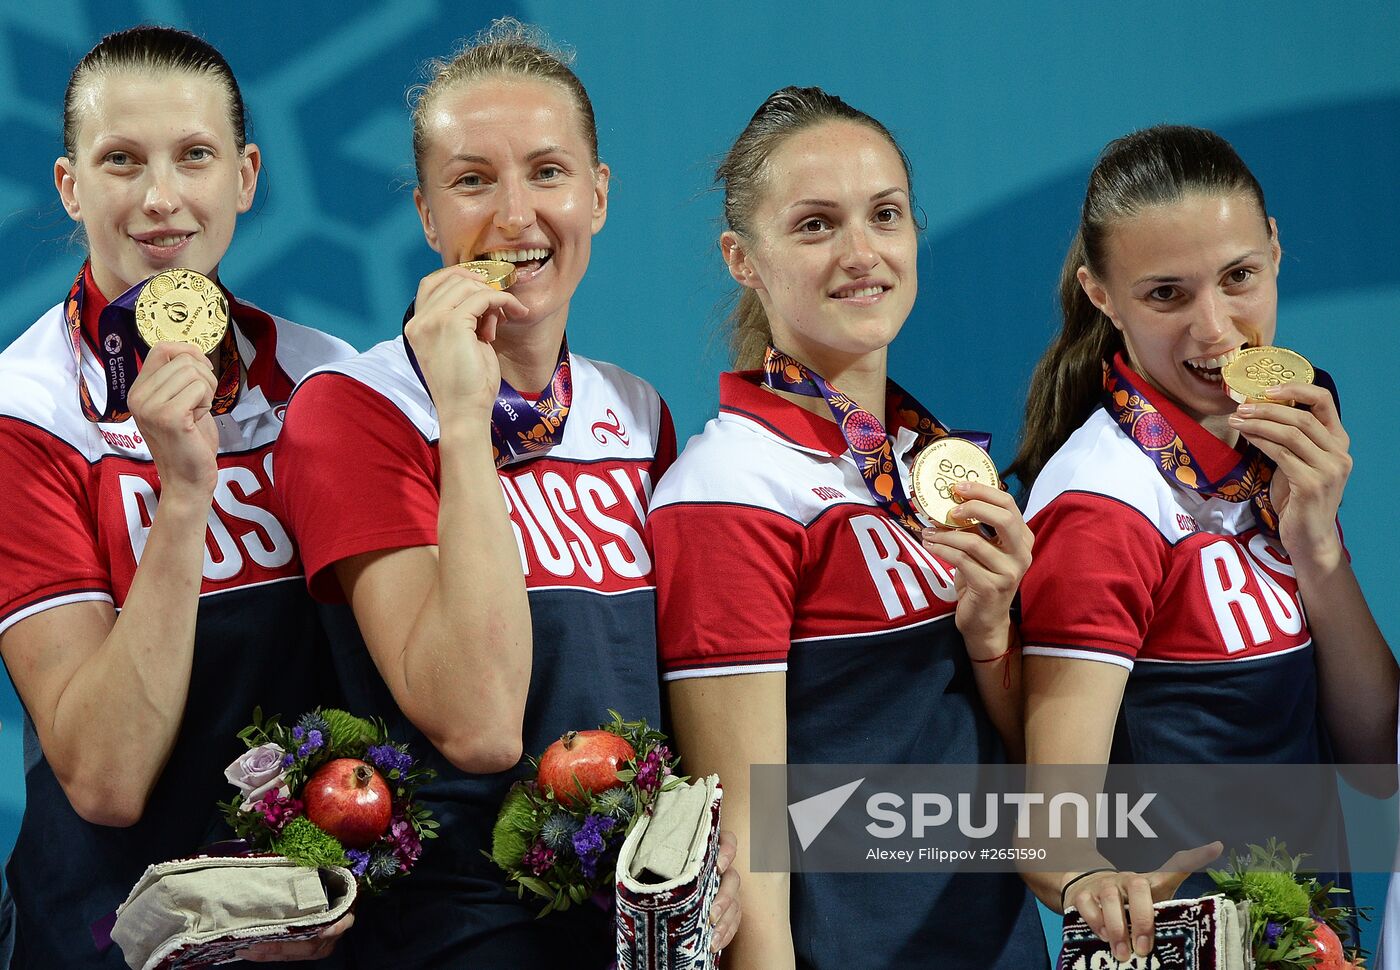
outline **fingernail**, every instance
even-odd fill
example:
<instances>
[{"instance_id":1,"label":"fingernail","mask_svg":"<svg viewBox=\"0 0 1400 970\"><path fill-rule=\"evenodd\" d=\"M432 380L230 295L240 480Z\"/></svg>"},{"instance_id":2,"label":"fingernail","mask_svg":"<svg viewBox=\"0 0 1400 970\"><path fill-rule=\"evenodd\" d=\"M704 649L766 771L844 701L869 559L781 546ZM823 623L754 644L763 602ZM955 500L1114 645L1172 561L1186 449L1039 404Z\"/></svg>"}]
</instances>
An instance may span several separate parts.
<instances>
[{"instance_id":1,"label":"fingernail","mask_svg":"<svg viewBox=\"0 0 1400 970\"><path fill-rule=\"evenodd\" d=\"M966 496L968 493L968 483L964 482L959 482L954 484L952 489L955 494L962 496Z\"/></svg>"},{"instance_id":2,"label":"fingernail","mask_svg":"<svg viewBox=\"0 0 1400 970\"><path fill-rule=\"evenodd\" d=\"M1232 414L1227 418L1227 423L1232 426L1241 426L1244 422L1244 418L1238 414Z\"/></svg>"},{"instance_id":3,"label":"fingernail","mask_svg":"<svg viewBox=\"0 0 1400 970\"><path fill-rule=\"evenodd\" d=\"M1275 386L1265 389L1264 393L1267 398L1275 398L1282 397L1284 393L1282 386Z\"/></svg>"},{"instance_id":4,"label":"fingernail","mask_svg":"<svg viewBox=\"0 0 1400 970\"><path fill-rule=\"evenodd\" d=\"M1146 956L1150 954L1152 947L1152 941L1147 935L1139 935L1135 941L1135 950L1138 955L1142 956Z\"/></svg>"},{"instance_id":5,"label":"fingernail","mask_svg":"<svg viewBox=\"0 0 1400 970\"><path fill-rule=\"evenodd\" d=\"M1129 960L1132 955L1126 942L1121 942L1115 945L1114 950L1116 958L1121 962L1125 962Z\"/></svg>"},{"instance_id":6,"label":"fingernail","mask_svg":"<svg viewBox=\"0 0 1400 970\"><path fill-rule=\"evenodd\" d=\"M1240 404L1235 412L1237 415L1246 416L1253 415L1256 411L1256 406L1252 404Z\"/></svg>"}]
</instances>

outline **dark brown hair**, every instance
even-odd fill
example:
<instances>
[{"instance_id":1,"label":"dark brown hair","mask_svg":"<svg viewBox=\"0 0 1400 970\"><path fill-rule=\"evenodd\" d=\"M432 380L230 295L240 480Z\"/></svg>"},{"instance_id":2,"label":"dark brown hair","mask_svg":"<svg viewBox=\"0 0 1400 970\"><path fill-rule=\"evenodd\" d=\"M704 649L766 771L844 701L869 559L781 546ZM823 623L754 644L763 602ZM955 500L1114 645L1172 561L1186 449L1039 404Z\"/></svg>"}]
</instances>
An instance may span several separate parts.
<instances>
[{"instance_id":1,"label":"dark brown hair","mask_svg":"<svg viewBox=\"0 0 1400 970\"><path fill-rule=\"evenodd\" d=\"M237 151L241 154L245 148L247 135L246 110L239 86L228 63L218 50L198 36L175 28L152 25L141 25L105 36L77 63L70 76L63 101L63 140L66 157L76 161L77 130L80 122L78 104L85 85L90 80L116 70L156 72L171 71L208 75L223 85L227 94L229 117L234 134Z\"/></svg>"},{"instance_id":2,"label":"dark brown hair","mask_svg":"<svg viewBox=\"0 0 1400 970\"><path fill-rule=\"evenodd\" d=\"M595 168L599 164L598 142L593 105L583 85L570 67L574 59L573 53L556 46L542 29L508 17L495 20L459 49L450 60L436 59L428 62L423 69L428 81L410 88L409 97L412 114L412 144L418 178L422 182L422 162L427 150L426 118L436 100L446 91L462 83L489 77L516 76L537 79L558 84L569 94L578 110L583 133L591 151L591 161Z\"/></svg>"},{"instance_id":3,"label":"dark brown hair","mask_svg":"<svg viewBox=\"0 0 1400 970\"><path fill-rule=\"evenodd\" d=\"M1110 320L1091 302L1077 279L1081 265L1102 279L1107 238L1114 225L1150 207L1178 203L1188 192L1222 196L1245 194L1255 201L1267 227L1267 211L1262 187L1230 144L1214 132L1194 127L1161 125L1138 131L1108 143L1090 174L1077 233L1067 254L1058 283L1063 326L1035 368L1030 385L1019 453L1006 472L1017 476L1027 492L1048 460L1099 404L1104 363L1124 348L1122 337Z\"/></svg>"},{"instance_id":4,"label":"dark brown hair","mask_svg":"<svg viewBox=\"0 0 1400 970\"><path fill-rule=\"evenodd\" d=\"M745 238L751 234L751 218L767 180L769 159L788 137L823 122L844 120L864 125L881 134L898 153L912 191L911 167L906 155L889 130L873 117L817 87L786 87L774 92L759 107L717 168L716 184L724 190L723 215L725 227ZM764 351L772 339L769 321L755 290L740 286L737 300L725 323L733 366L750 370L761 365Z\"/></svg>"}]
</instances>

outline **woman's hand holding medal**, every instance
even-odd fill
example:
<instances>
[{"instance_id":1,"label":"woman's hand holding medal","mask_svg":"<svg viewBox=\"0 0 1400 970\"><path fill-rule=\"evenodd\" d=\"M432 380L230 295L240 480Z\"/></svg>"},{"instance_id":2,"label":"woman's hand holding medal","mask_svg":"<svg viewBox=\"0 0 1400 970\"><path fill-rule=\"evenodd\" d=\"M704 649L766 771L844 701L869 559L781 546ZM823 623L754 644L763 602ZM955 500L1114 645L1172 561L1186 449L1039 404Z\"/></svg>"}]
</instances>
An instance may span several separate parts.
<instances>
[{"instance_id":1,"label":"woman's hand holding medal","mask_svg":"<svg viewBox=\"0 0 1400 970\"><path fill-rule=\"evenodd\" d=\"M453 412L489 417L501 383L500 367L492 345L499 325L506 319L519 319L529 312L517 298L495 285L479 270L463 263L437 270L421 280L416 297L414 315L404 327L405 339L409 341L434 404L444 421Z\"/></svg>"},{"instance_id":2,"label":"woman's hand holding medal","mask_svg":"<svg viewBox=\"0 0 1400 970\"><path fill-rule=\"evenodd\" d=\"M989 528L946 529L934 525L923 532L923 546L954 568L958 603L954 620L969 644L989 637L995 646L991 654L1000 654L1005 648L1005 634L1010 608L1021 580L1030 565L1034 537L1010 494L992 485L964 481L951 486L962 501L950 512L951 519Z\"/></svg>"},{"instance_id":3,"label":"woman's hand holding medal","mask_svg":"<svg viewBox=\"0 0 1400 970\"><path fill-rule=\"evenodd\" d=\"M1257 395L1250 391L1228 423L1277 465L1270 486L1270 497L1278 518L1279 539L1295 564L1304 556L1322 567L1334 567L1345 557L1335 523L1344 489L1352 467L1348 437L1330 391L1308 382L1294 381L1260 389Z\"/></svg>"},{"instance_id":4,"label":"woman's hand holding medal","mask_svg":"<svg viewBox=\"0 0 1400 970\"><path fill-rule=\"evenodd\" d=\"M166 342L155 343L146 356L142 368L128 395L127 404L159 472L163 495L182 486L200 490L205 497L212 495L217 479L218 429L211 412L217 385L213 367L207 357L193 344Z\"/></svg>"},{"instance_id":5,"label":"woman's hand holding medal","mask_svg":"<svg viewBox=\"0 0 1400 970\"><path fill-rule=\"evenodd\" d=\"M955 620L968 643L990 643L994 647L987 658L977 657L978 650L971 651L975 659L991 659L1006 649L1010 607L1022 577L1030 565L1033 537L1013 499L1002 488L995 464L983 449L971 441L951 435L933 441L919 455L912 470L914 498L926 520L934 523L922 533L925 548L953 567L958 603Z\"/></svg>"}]
</instances>

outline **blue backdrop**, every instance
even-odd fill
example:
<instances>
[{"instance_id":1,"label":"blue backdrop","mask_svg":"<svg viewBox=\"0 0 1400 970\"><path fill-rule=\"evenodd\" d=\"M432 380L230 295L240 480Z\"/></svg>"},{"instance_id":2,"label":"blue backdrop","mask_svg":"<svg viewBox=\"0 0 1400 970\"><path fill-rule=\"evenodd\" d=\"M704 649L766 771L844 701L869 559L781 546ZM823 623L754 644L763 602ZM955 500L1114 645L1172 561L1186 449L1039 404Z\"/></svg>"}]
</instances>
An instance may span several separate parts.
<instances>
[{"instance_id":1,"label":"blue backdrop","mask_svg":"<svg viewBox=\"0 0 1400 970\"><path fill-rule=\"evenodd\" d=\"M213 4L137 0L5 0L0 13L0 122L7 159L0 173L0 247L11 270L0 290L0 341L5 343L63 295L82 257L52 186L63 88L72 65L103 33L145 20L195 29L225 51L242 83L266 166L258 203L242 223L222 273L235 291L288 317L339 334L362 348L392 334L420 276L435 267L411 204L412 167L404 93L420 65L503 13L536 22L578 49L577 69L595 102L602 153L613 169L610 217L572 311L571 346L645 375L667 396L683 440L713 412L723 352L713 327L728 284L716 248L718 199L709 189L714 163L765 95L785 83L821 84L888 123L915 163L915 196L927 220L918 306L895 347L891 372L950 424L991 429L999 462L1012 455L1026 379L1055 324L1054 286L1089 166L1104 142L1133 128L1166 121L1213 126L1232 140L1263 183L1284 244L1280 338L1332 372L1341 387L1356 465L1342 514L1355 564L1385 632L1400 639L1394 520L1385 511L1384 489L1396 482L1389 414L1400 350L1400 266L1394 234L1400 211L1400 6L1392 3L1232 5L1197 1L1056 4L916 2L861 6L821 0L798 4L474 3L407 0L381 5L332 2ZM0 684L0 848L12 840L22 803L19 706ZM1361 903L1381 904L1384 882L1375 876L1361 883Z\"/></svg>"}]
</instances>

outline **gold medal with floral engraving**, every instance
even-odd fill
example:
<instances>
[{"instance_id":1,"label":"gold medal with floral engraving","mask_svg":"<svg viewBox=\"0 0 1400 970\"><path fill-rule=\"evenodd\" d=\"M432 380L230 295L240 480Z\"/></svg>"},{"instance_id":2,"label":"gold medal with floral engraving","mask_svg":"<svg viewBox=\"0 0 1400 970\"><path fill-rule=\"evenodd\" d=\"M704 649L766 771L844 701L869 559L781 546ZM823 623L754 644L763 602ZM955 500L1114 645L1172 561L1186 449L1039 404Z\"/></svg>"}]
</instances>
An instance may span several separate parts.
<instances>
[{"instance_id":1,"label":"gold medal with floral engraving","mask_svg":"<svg viewBox=\"0 0 1400 970\"><path fill-rule=\"evenodd\" d=\"M138 332L149 348L162 340L191 344L207 355L217 348L228 329L228 301L216 283L199 273L188 269L173 269L158 274L146 283L135 303L135 319Z\"/></svg>"},{"instance_id":2,"label":"gold medal with floral engraving","mask_svg":"<svg viewBox=\"0 0 1400 970\"><path fill-rule=\"evenodd\" d=\"M1287 401L1277 401L1266 397L1266 390L1286 383L1295 382L1311 384L1314 380L1314 368L1305 358L1295 352L1279 347L1265 346L1246 348L1223 366L1221 376L1230 397L1238 403L1273 403L1292 404Z\"/></svg>"},{"instance_id":3,"label":"gold medal with floral engraving","mask_svg":"<svg viewBox=\"0 0 1400 970\"><path fill-rule=\"evenodd\" d=\"M999 488L1000 480L995 464L987 452L972 442L963 438L948 436L932 441L916 456L911 475L915 500L925 517L946 528L963 529L975 527L975 522L950 518L951 511L961 502L952 489L961 482L972 482Z\"/></svg>"},{"instance_id":4,"label":"gold medal with floral engraving","mask_svg":"<svg viewBox=\"0 0 1400 970\"><path fill-rule=\"evenodd\" d=\"M473 273L481 277L488 286L494 289L503 291L508 289L516 280L516 268L511 262L496 260L475 260L459 264Z\"/></svg>"}]
</instances>

